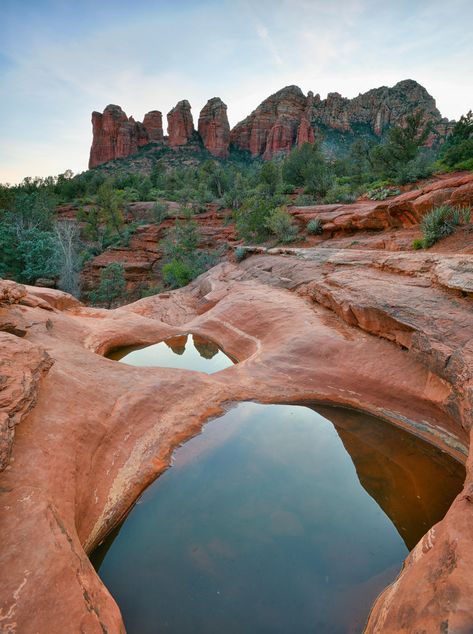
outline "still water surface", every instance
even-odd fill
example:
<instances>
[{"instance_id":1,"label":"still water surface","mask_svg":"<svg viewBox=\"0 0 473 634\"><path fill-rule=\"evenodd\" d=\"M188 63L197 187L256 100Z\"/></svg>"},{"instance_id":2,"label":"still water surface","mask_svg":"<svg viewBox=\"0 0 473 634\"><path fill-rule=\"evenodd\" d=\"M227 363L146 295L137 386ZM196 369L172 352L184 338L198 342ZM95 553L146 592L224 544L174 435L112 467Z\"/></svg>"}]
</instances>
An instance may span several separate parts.
<instances>
[{"instance_id":1,"label":"still water surface","mask_svg":"<svg viewBox=\"0 0 473 634\"><path fill-rule=\"evenodd\" d=\"M147 489L118 531L97 550L91 559L122 610L128 633L219 634L288 634L361 632L371 604L379 592L395 578L407 553L432 524L440 519L463 484L464 468L441 451L371 416L340 408L256 404L241 403L205 427L202 434L176 450L173 466Z\"/></svg>"},{"instance_id":2,"label":"still water surface","mask_svg":"<svg viewBox=\"0 0 473 634\"><path fill-rule=\"evenodd\" d=\"M234 363L215 343L201 336L189 334L172 337L152 345L141 347L136 346L123 348L110 352L108 358L120 361L129 365L145 367L151 367L155 366L172 368L187 369L208 373L213 373L230 366Z\"/></svg>"}]
</instances>

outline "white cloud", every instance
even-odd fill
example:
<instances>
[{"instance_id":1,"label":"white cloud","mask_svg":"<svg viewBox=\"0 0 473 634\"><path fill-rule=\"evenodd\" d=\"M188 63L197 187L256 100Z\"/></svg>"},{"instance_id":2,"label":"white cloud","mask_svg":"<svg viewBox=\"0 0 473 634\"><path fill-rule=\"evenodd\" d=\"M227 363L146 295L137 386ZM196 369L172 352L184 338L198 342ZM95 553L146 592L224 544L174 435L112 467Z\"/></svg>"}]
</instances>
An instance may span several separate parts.
<instances>
[{"instance_id":1,"label":"white cloud","mask_svg":"<svg viewBox=\"0 0 473 634\"><path fill-rule=\"evenodd\" d=\"M11 62L0 79L2 95L1 115L0 181L16 179L28 174L58 173L69 167L76 171L86 168L91 138L90 111L101 110L109 103L117 103L138 120L150 109L160 109L164 115L182 98L190 99L195 119L208 98L219 95L227 104L232 126L252 111L262 100L285 85L296 84L324 95L335 90L350 98L378 85L391 85L404 78L417 79L436 99L439 110L451 119L473 107L473 86L469 80L473 70L473 46L468 27L473 20L473 3L459 0L446 4L437 0L425 0L409 5L406 0L383 4L370 0L341 0L331 3L320 0L247 0L216 2L203 0L197 9L185 11L169 3L166 11L139 12L125 21L113 20L112 14L107 25L66 34L45 15L43 22L21 22L12 37L4 38L2 52Z\"/></svg>"}]
</instances>

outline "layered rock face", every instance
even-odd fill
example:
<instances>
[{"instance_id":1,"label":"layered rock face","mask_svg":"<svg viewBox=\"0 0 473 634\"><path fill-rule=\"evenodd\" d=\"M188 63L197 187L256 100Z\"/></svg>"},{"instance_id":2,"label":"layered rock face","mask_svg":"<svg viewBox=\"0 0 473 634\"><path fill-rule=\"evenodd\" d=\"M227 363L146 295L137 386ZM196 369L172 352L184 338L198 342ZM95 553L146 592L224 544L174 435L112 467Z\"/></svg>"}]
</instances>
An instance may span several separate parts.
<instances>
[{"instance_id":1,"label":"layered rock face","mask_svg":"<svg viewBox=\"0 0 473 634\"><path fill-rule=\"evenodd\" d=\"M288 86L272 95L260 104L257 109L231 130L231 142L240 149L251 151L252 156L263 156L267 159L272 157L277 151L290 149L297 139L297 131L302 117L306 109L307 99L298 86Z\"/></svg>"},{"instance_id":2,"label":"layered rock face","mask_svg":"<svg viewBox=\"0 0 473 634\"><path fill-rule=\"evenodd\" d=\"M194 126L190 103L186 100L182 100L167 114L168 126L168 142L170 147L175 147L186 144L191 138L194 132Z\"/></svg>"},{"instance_id":3,"label":"layered rock face","mask_svg":"<svg viewBox=\"0 0 473 634\"><path fill-rule=\"evenodd\" d=\"M76 632L122 634L125 630L118 607L92 567L87 556L121 520L148 483L169 465L172 451L232 401L331 403L362 410L380 417L379 426L393 424L419 435L467 464L466 486L441 522L427 532L410 555L398 579L378 598L365 632L472 632L473 619L473 521L471 456L467 461L473 408L471 325L471 257L420 252L400 254L344 249L287 249L281 255L276 250L246 258L239 266L225 262L200 277L188 287L152 297L112 311L88 308L65 294L48 289L0 287L2 321L26 333L20 338L9 331L0 333L2 366L11 379L0 403L0 414L14 419L21 405L22 418L5 458L9 465L0 474L2 573L0 584L0 631L26 634ZM102 353L120 346L151 343L190 332L210 338L241 362L214 376L180 369L132 367L103 358ZM57 587L66 589L57 602Z\"/></svg>"},{"instance_id":4,"label":"layered rock face","mask_svg":"<svg viewBox=\"0 0 473 634\"><path fill-rule=\"evenodd\" d=\"M227 115L227 107L218 96L210 99L199 114L198 130L206 149L217 158L228 158L230 144L241 150L249 151L251 155L270 159L279 154L289 152L295 145L299 146L306 142L313 143L317 137L323 137L327 129L342 133L357 134L361 127L380 137L392 125L403 125L407 116L419 110L424 111L425 121L433 122L435 131L428 142L433 143L437 136L446 136L450 125L446 119L442 119L434 100L423 87L413 80L404 80L392 87L382 87L371 90L352 99L348 99L335 92L329 93L325 101L310 91L306 97L299 87L293 85L285 87L263 101L253 112L230 131ZM92 113L93 137L89 164L91 168L111 160L134 154L139 147L150 142L167 143L172 149L189 143L194 133L194 126L190 103L183 99L167 114L168 128L168 140L163 135L161 111L153 110L146 114L142 124L128 117L119 106L108 105L103 114L96 112Z\"/></svg>"},{"instance_id":5,"label":"layered rock face","mask_svg":"<svg viewBox=\"0 0 473 634\"><path fill-rule=\"evenodd\" d=\"M230 133L230 128L227 115L227 107L220 98L214 97L208 101L200 113L198 124L198 131L207 150L212 154L220 158L227 158L229 153Z\"/></svg>"},{"instance_id":6,"label":"layered rock face","mask_svg":"<svg viewBox=\"0 0 473 634\"><path fill-rule=\"evenodd\" d=\"M149 136L143 124L135 121L132 117L128 118L119 105L108 105L102 114L98 112L92 112L93 140L90 152L89 169L113 159L126 157L137 152L138 148L149 142Z\"/></svg>"},{"instance_id":7,"label":"layered rock face","mask_svg":"<svg viewBox=\"0 0 473 634\"><path fill-rule=\"evenodd\" d=\"M148 135L149 141L162 141L164 137L163 137L162 114L160 111L154 110L145 114L143 121L143 125Z\"/></svg>"},{"instance_id":8,"label":"layered rock face","mask_svg":"<svg viewBox=\"0 0 473 634\"><path fill-rule=\"evenodd\" d=\"M280 153L285 153L292 148L294 144L300 145L305 142L313 143L316 136L326 128L347 133L356 133L356 126L364 125L375 134L379 136L390 126L403 124L406 117L418 110L424 111L426 121L431 121L437 126L442 126L442 119L433 99L423 87L413 80L400 81L393 88L383 87L371 90L353 99L344 98L338 92L330 93L324 101L309 91L307 98L297 86L289 86L279 91L264 101L245 119L234 127L231 133L231 142L238 148L249 151L254 156L262 156L267 160Z\"/></svg>"}]
</instances>

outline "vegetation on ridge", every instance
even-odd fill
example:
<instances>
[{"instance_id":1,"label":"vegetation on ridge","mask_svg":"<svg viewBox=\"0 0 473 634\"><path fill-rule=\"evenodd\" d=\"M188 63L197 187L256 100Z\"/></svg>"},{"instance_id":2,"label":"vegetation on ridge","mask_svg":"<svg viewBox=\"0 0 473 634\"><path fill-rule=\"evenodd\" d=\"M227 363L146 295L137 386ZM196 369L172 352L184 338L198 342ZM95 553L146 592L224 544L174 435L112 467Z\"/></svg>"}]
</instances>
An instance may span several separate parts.
<instances>
[{"instance_id":1,"label":"vegetation on ridge","mask_svg":"<svg viewBox=\"0 0 473 634\"><path fill-rule=\"evenodd\" d=\"M141 224L170 225L159 245L161 255L161 271L155 286L173 288L186 284L221 258L224 252L210 252L200 246L201 239L195 218L211 203L235 224L238 237L247 243L275 240L282 243L293 241L297 236L297 229L287 209L288 205L352 202L363 193L376 200L401 192L397 186L431 175L435 171L452 171L456 169L473 169L473 115L471 111L459 120L446 142L439 147L425 148L431 129L423 124L422 112L407 118L405 128L392 128L379 143L365 136L355 140L344 154L329 158L323 153L320 143L301 145L288 155L265 162L234 151L228 161L209 158L205 152L191 165L169 165L164 155L154 159L146 174L133 171L132 164L121 161L76 175L68 171L56 177L26 179L19 185L0 185L0 276L31 284L40 278L52 279L58 287L78 295L80 272L86 261L111 247L127 246L133 234ZM105 271L98 287L88 299L103 304L114 303L126 292L121 280L123 269L116 268ZM434 211L425 219L423 247L430 246L456 224L457 211ZM155 201L151 211L130 213L131 202ZM166 201L178 203L180 209L173 221ZM323 230L320 222L314 221L307 228L315 236ZM61 215L61 205L73 205L73 217ZM115 163L120 163L120 169L112 170Z\"/></svg>"}]
</instances>

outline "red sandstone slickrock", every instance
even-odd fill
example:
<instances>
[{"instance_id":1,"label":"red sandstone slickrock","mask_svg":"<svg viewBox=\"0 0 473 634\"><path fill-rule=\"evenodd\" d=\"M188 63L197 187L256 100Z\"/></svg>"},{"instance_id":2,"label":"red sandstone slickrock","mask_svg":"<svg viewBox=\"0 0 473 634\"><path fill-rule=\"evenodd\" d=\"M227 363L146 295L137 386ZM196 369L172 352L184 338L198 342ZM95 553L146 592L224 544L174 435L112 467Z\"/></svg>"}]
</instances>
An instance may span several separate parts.
<instances>
[{"instance_id":1,"label":"red sandstone slickrock","mask_svg":"<svg viewBox=\"0 0 473 634\"><path fill-rule=\"evenodd\" d=\"M367 633L470 632L473 628L473 510L472 458L469 452L473 415L472 283L473 255L428 251L391 252L371 247L332 248L328 239L323 248L248 249L248 256L241 264L222 263L183 289L150 297L112 311L88 308L63 292L0 281L0 373L7 378L0 385L0 505L0 631L25 634L70 632L122 634L125 629L117 606L86 557L120 520L146 486L168 466L172 449L199 431L204 421L222 411L226 403L247 400L266 402L321 401L363 410L425 438L467 464L466 484L443 520L425 535L409 556L397 580L377 600L366 627ZM138 368L110 361L101 355L118 346L151 343L189 331L210 338L240 362L215 375L164 368ZM404 201L383 201L381 209L310 210L338 218L338 227L359 227L360 242L369 241L363 217L397 232L408 232L426 204L448 189L450 199L471 203L471 176L454 176L423 186L412 198L407 191ZM142 250L152 252L155 238L144 227L136 238Z\"/></svg>"}]
</instances>

